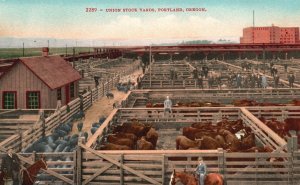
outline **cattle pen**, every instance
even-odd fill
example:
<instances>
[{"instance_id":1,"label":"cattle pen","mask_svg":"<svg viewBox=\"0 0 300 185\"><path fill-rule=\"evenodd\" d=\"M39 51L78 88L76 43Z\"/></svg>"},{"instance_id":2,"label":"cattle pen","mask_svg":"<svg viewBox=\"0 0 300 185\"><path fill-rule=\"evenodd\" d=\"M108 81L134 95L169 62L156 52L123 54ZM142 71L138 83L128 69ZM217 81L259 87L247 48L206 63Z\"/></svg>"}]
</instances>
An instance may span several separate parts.
<instances>
[{"instance_id":1,"label":"cattle pen","mask_svg":"<svg viewBox=\"0 0 300 185\"><path fill-rule=\"evenodd\" d=\"M197 167L197 158L202 157L208 167L208 171L222 174L226 183L231 185L240 184L250 185L255 184L277 185L282 184L300 184L300 152L298 148L298 137L294 132L288 137L282 137L263 123L259 118L274 119L282 121L287 118L300 118L300 111L299 106L292 105L290 101L300 97L300 92L299 88L257 89L194 89L196 82L191 79L185 80L188 76L187 69L192 66L186 64L180 65L183 69L184 84L187 89L172 90L168 89L144 89L129 91L121 103L121 107L113 110L96 132L86 142L80 137L76 150L72 152L48 153L26 153L22 151L32 143L49 134L61 124L68 121L71 117L79 112L81 103L85 111L97 100L115 87L121 76L116 74L95 88L82 95L82 99L77 98L55 112L50 112L44 121L40 119L35 123L25 123L23 132L19 127L19 123L11 123L19 133L10 133L0 144L0 150L12 146L24 164L32 164L43 155L47 159L48 168L38 175L36 184L103 184L108 185L127 184L138 185L154 184L161 185L168 184L173 169L180 171L192 171ZM242 119L244 125L248 126L255 135L257 146L270 146L274 152L263 152L255 151L247 153L243 152L230 152L220 148L212 150L175 150L175 140L184 127L196 122L208 121L216 123L225 117L230 120ZM116 125L129 123L133 119L149 124L159 132L158 142L160 146L155 150L98 150ZM174 107L172 114L164 115L164 109L158 107L146 108L147 103L162 103L167 95L176 103L191 103L199 101L219 104L215 107L211 106L199 107ZM281 106L233 106L234 99L249 99L264 103L271 102L281 104ZM143 78L148 81L149 70ZM159 88L167 88L160 81ZM5 154L0 154L1 158Z\"/></svg>"}]
</instances>

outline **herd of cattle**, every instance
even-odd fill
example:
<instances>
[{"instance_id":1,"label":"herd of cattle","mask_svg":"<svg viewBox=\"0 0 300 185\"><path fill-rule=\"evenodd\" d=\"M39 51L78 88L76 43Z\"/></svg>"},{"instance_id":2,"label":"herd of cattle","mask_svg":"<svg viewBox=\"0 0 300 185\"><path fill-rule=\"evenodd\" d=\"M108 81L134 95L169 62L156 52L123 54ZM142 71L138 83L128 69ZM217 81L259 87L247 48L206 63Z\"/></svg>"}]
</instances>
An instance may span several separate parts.
<instances>
[{"instance_id":1,"label":"herd of cattle","mask_svg":"<svg viewBox=\"0 0 300 185\"><path fill-rule=\"evenodd\" d=\"M257 150L264 150L264 147L256 147L255 136L251 129L243 124L243 121L239 119L240 120L231 121L227 119L223 119L223 120L214 124L211 122L202 122L194 123L190 126L186 127L183 127L181 136L177 136L176 141L176 149L186 150L191 149L197 149L210 150L215 149L222 148L230 152L249 152Z\"/></svg>"},{"instance_id":2,"label":"herd of cattle","mask_svg":"<svg viewBox=\"0 0 300 185\"><path fill-rule=\"evenodd\" d=\"M150 125L141 123L137 120L132 118L131 122L127 123L128 122L121 124L123 125L117 125L113 127L112 132L112 133L107 135L103 144L104 145L100 145L98 149L103 150L135 150L133 149L142 150L155 150L158 138L158 134L156 130Z\"/></svg>"},{"instance_id":3,"label":"herd of cattle","mask_svg":"<svg viewBox=\"0 0 300 185\"><path fill-rule=\"evenodd\" d=\"M190 126L182 128L182 135L176 137L176 149L184 150L195 149L200 149L209 150L222 148L230 152L254 152L256 149L260 152L270 152L273 150L269 147L256 147L255 136L251 129L243 124L242 120L231 121L225 118L221 121L214 124L211 122L202 122L194 123ZM105 150L155 150L158 137L157 131L150 125L144 124L135 119L130 122L127 122L120 125L113 126L112 132L105 137L103 143L96 149Z\"/></svg>"},{"instance_id":4,"label":"herd of cattle","mask_svg":"<svg viewBox=\"0 0 300 185\"><path fill-rule=\"evenodd\" d=\"M255 152L256 149L260 152L271 152L272 150L270 146L260 147L257 146L255 140L255 136L250 127L244 125L242 120L240 119L232 121L225 118L216 123L208 122L198 122L182 128L182 135L176 137L176 149L183 150L196 149L211 150L221 148L230 152ZM112 126L112 132L105 137L102 145L98 146L98 149L103 150L155 150L158 138L158 133L151 125L140 123L137 119L132 119L131 122L127 122L121 125ZM281 137L290 136L289 131L291 130L300 131L300 119L294 118L287 118L284 122L280 122L275 119L266 120L263 116L260 120Z\"/></svg>"},{"instance_id":5,"label":"herd of cattle","mask_svg":"<svg viewBox=\"0 0 300 185\"><path fill-rule=\"evenodd\" d=\"M296 131L296 133L298 137L298 144L300 144L300 140L299 142L300 136L298 132L299 130L300 132L300 118L287 118L283 121L280 121L275 118L267 119L263 117L260 117L259 119L272 130L276 133L282 138L286 138L291 136L290 131L292 130Z\"/></svg>"}]
</instances>

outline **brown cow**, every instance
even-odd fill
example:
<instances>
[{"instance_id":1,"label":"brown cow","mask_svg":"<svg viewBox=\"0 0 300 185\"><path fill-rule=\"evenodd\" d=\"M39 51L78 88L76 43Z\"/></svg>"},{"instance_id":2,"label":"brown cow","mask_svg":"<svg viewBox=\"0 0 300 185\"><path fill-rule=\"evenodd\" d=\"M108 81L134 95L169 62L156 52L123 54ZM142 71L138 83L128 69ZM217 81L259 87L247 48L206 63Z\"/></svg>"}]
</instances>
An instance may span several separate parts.
<instances>
[{"instance_id":1,"label":"brown cow","mask_svg":"<svg viewBox=\"0 0 300 185\"><path fill-rule=\"evenodd\" d=\"M155 150L157 142L158 138L158 133L154 130L156 129L152 128L147 132L146 136L146 140L152 143L152 144Z\"/></svg>"},{"instance_id":2,"label":"brown cow","mask_svg":"<svg viewBox=\"0 0 300 185\"><path fill-rule=\"evenodd\" d=\"M300 118L288 118L284 120L285 123L284 128L285 132L289 132L291 130L295 130L296 132L300 131Z\"/></svg>"},{"instance_id":3,"label":"brown cow","mask_svg":"<svg viewBox=\"0 0 300 185\"><path fill-rule=\"evenodd\" d=\"M209 129L199 129L191 127L183 127L183 132L182 130L183 135L192 140L195 140L196 138L200 138L204 135L211 136L212 138L214 134L213 132L209 132Z\"/></svg>"},{"instance_id":4,"label":"brown cow","mask_svg":"<svg viewBox=\"0 0 300 185\"><path fill-rule=\"evenodd\" d=\"M252 133L248 135L243 138L241 142L241 148L244 149L248 149L255 146L255 135Z\"/></svg>"},{"instance_id":5,"label":"brown cow","mask_svg":"<svg viewBox=\"0 0 300 185\"><path fill-rule=\"evenodd\" d=\"M225 148L226 144L224 137L220 135L216 135L215 138L215 140L219 143L222 148Z\"/></svg>"},{"instance_id":6,"label":"brown cow","mask_svg":"<svg viewBox=\"0 0 300 185\"><path fill-rule=\"evenodd\" d=\"M149 142L144 138L146 137L140 137L142 138L138 140L137 143L137 149L140 150L153 150L154 148L151 142Z\"/></svg>"},{"instance_id":7,"label":"brown cow","mask_svg":"<svg viewBox=\"0 0 300 185\"><path fill-rule=\"evenodd\" d=\"M120 132L126 133L130 133L134 134L138 137L140 137L146 135L146 133L150 130L151 126L147 126L135 121L131 122L133 123L124 123L123 125L119 125L114 128L113 133Z\"/></svg>"},{"instance_id":8,"label":"brown cow","mask_svg":"<svg viewBox=\"0 0 300 185\"><path fill-rule=\"evenodd\" d=\"M240 142L238 138L233 134L227 130L222 129L218 132L225 138L226 143L230 146L229 149L234 152L237 151L239 151L241 143Z\"/></svg>"},{"instance_id":9,"label":"brown cow","mask_svg":"<svg viewBox=\"0 0 300 185\"><path fill-rule=\"evenodd\" d=\"M107 140L110 144L111 143L119 145L125 145L131 148L132 149L133 149L135 144L133 140L127 138L117 137L114 135L109 135L107 136Z\"/></svg>"},{"instance_id":10,"label":"brown cow","mask_svg":"<svg viewBox=\"0 0 300 185\"><path fill-rule=\"evenodd\" d=\"M191 127L199 129L203 129L209 127L207 126L212 126L212 122L206 121L207 122L203 122L193 123L191 126Z\"/></svg>"},{"instance_id":11,"label":"brown cow","mask_svg":"<svg viewBox=\"0 0 300 185\"><path fill-rule=\"evenodd\" d=\"M131 150L131 148L125 145L119 145L111 143L107 143L107 144L100 146L100 150Z\"/></svg>"},{"instance_id":12,"label":"brown cow","mask_svg":"<svg viewBox=\"0 0 300 185\"><path fill-rule=\"evenodd\" d=\"M131 133L118 133L118 132L114 134L115 136L119 138L119 137L122 138L127 138L133 140L135 142L136 142L138 138L137 137L135 134Z\"/></svg>"},{"instance_id":13,"label":"brown cow","mask_svg":"<svg viewBox=\"0 0 300 185\"><path fill-rule=\"evenodd\" d=\"M220 148L221 145L214 139L211 137L208 136L204 136L200 139L202 139L201 145L201 149L207 149L209 150L216 149Z\"/></svg>"},{"instance_id":14,"label":"brown cow","mask_svg":"<svg viewBox=\"0 0 300 185\"><path fill-rule=\"evenodd\" d=\"M188 138L184 136L177 136L176 141L176 149L181 149L186 150L190 148L196 148L200 149L201 145L201 140L197 140L195 141L191 140Z\"/></svg>"}]
</instances>

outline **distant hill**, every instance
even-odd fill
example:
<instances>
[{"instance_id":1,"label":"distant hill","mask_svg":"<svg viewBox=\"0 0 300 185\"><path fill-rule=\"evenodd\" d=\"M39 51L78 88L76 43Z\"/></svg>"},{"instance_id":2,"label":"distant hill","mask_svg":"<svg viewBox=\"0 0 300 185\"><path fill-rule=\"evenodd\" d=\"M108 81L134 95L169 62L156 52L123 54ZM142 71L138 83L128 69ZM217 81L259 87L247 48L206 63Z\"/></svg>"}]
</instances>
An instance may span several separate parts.
<instances>
[{"instance_id":1,"label":"distant hill","mask_svg":"<svg viewBox=\"0 0 300 185\"><path fill-rule=\"evenodd\" d=\"M159 46L176 45L190 45L207 44L234 44L239 43L234 41L223 39L219 39L215 41L211 40L196 40L184 41L172 43L171 43L155 44Z\"/></svg>"}]
</instances>

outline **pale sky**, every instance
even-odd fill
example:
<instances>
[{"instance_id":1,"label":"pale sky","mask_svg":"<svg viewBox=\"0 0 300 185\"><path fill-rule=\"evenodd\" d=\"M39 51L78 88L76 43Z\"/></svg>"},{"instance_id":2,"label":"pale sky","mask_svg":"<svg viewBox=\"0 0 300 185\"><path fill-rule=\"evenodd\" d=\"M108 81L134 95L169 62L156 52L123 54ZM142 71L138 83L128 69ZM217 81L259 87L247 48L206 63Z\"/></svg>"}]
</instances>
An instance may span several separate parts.
<instances>
[{"instance_id":1,"label":"pale sky","mask_svg":"<svg viewBox=\"0 0 300 185\"><path fill-rule=\"evenodd\" d=\"M299 27L300 19L300 0L72 0L0 0L0 37L39 38L74 39L96 39L113 40L164 39L200 39L231 38L236 41L242 34L242 28L252 26L252 10L255 10L255 17L256 26L269 26L273 24L280 26L295 26ZM105 12L106 8L200 8L206 8L207 12L179 12L175 13L169 12L157 13L128 13L124 12L116 13L111 13ZM92 13L85 12L88 7L105 10Z\"/></svg>"}]
</instances>

